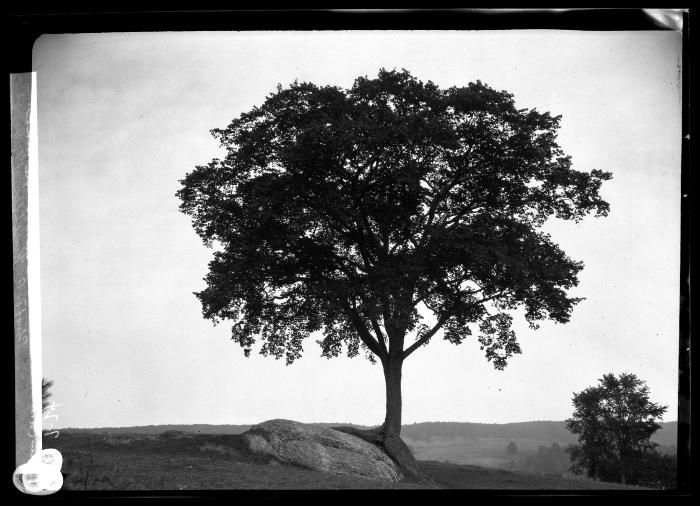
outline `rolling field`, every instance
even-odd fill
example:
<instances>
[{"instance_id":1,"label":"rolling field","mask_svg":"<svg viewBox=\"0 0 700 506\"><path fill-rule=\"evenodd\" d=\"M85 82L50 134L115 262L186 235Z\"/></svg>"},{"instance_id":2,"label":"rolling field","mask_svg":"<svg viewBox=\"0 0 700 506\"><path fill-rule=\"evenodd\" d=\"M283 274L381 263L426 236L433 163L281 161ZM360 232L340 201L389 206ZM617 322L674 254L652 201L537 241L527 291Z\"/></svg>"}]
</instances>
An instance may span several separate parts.
<instances>
[{"instance_id":1,"label":"rolling field","mask_svg":"<svg viewBox=\"0 0 700 506\"><path fill-rule=\"evenodd\" d=\"M537 451L540 446L549 447L552 443L548 441L541 441L526 439L508 439L493 437L481 437L467 439L461 438L449 440L439 440L428 442L406 440L417 460L425 461L432 460L450 463L461 464L513 471L533 471ZM507 454L506 447L512 441L518 447L515 454ZM559 467L561 474L568 474L563 471L570 466L568 456Z\"/></svg>"},{"instance_id":2,"label":"rolling field","mask_svg":"<svg viewBox=\"0 0 700 506\"><path fill-rule=\"evenodd\" d=\"M63 455L64 491L94 490L154 490L169 491L257 489L285 490L304 489L403 489L425 488L427 486L406 481L396 483L370 480L318 472L295 466L281 464L275 460L250 453L239 435L229 435L166 433L162 435L73 433L62 431L58 438L45 437L43 448L57 448ZM434 488L542 490L585 490L640 489L616 484L500 470L424 459L418 453L421 467L435 482Z\"/></svg>"}]
</instances>

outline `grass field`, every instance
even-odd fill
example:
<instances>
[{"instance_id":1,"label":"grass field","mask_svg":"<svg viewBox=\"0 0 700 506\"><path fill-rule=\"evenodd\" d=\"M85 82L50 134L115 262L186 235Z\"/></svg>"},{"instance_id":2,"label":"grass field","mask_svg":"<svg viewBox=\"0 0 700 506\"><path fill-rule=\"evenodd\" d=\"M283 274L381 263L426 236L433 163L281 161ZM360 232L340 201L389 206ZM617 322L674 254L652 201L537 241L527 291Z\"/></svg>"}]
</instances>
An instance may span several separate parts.
<instances>
[{"instance_id":1,"label":"grass field","mask_svg":"<svg viewBox=\"0 0 700 506\"><path fill-rule=\"evenodd\" d=\"M553 442L527 439L508 439L493 437L475 437L468 439L459 438L448 440L435 440L430 442L406 440L414 455L419 460L433 460L461 464L513 471L524 471L529 472L534 470L534 460L539 446L549 447ZM508 454L506 449L511 440L517 447L515 454ZM559 467L561 471L570 467L569 457L561 457L565 460Z\"/></svg>"},{"instance_id":2,"label":"grass field","mask_svg":"<svg viewBox=\"0 0 700 506\"><path fill-rule=\"evenodd\" d=\"M399 489L423 488L427 486L406 481L394 483L323 473L284 464L248 451L240 435L180 434L151 435L70 433L62 431L57 439L52 436L45 437L43 448L57 448L63 456L64 490L159 490L163 491L233 489ZM561 490L591 490L640 489L616 484L490 469L476 466L424 460L420 460L420 467L434 479L436 488L469 489Z\"/></svg>"}]
</instances>

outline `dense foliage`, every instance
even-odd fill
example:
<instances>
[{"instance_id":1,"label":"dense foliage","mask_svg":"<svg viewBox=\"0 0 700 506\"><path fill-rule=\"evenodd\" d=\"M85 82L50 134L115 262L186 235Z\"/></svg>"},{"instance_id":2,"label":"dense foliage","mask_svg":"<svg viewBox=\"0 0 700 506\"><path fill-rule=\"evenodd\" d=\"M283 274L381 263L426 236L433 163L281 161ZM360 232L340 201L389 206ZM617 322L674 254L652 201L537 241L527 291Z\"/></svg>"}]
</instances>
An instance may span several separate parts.
<instances>
[{"instance_id":1,"label":"dense foliage","mask_svg":"<svg viewBox=\"0 0 700 506\"><path fill-rule=\"evenodd\" d=\"M407 72L381 71L377 79L358 78L350 90L299 82L270 95L263 105L241 115L226 128L211 131L228 151L226 157L196 168L181 182L181 210L192 216L195 229L207 244L218 243L203 292L198 293L206 318L233 320L233 338L249 353L258 335L262 342L261 353L292 361L300 356L303 340L312 332L323 330L322 349L325 356L338 356L344 342L351 357L363 347L382 359L394 346L407 356L443 327L446 340L459 344L477 328L486 357L501 369L510 355L520 352L507 311L522 305L529 322L548 318L564 323L578 299L567 297L565 290L575 285L582 264L568 258L538 227L550 216L578 220L590 212L605 216L609 207L597 193L608 172L577 172L555 141L560 117L516 107L511 95L478 82L441 91L433 82L421 83ZM431 327L421 324L420 305L432 311L438 323ZM403 339L408 331L416 335L415 343L404 349Z\"/></svg>"}]
</instances>

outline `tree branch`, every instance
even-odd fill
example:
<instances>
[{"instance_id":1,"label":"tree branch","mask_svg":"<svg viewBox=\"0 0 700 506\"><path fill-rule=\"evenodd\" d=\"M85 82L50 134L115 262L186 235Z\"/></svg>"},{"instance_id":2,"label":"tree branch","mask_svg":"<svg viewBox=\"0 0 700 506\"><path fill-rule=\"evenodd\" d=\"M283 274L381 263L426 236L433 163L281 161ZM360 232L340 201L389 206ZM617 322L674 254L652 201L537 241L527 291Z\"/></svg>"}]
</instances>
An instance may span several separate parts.
<instances>
[{"instance_id":1,"label":"tree branch","mask_svg":"<svg viewBox=\"0 0 700 506\"><path fill-rule=\"evenodd\" d=\"M377 340L373 337L365 325L357 311L346 304L346 312L362 341L373 353L379 357L382 361L386 359L388 355L384 351Z\"/></svg>"},{"instance_id":2,"label":"tree branch","mask_svg":"<svg viewBox=\"0 0 700 506\"><path fill-rule=\"evenodd\" d=\"M462 282L471 280L471 276L468 274L466 274L459 279L450 283L453 286L448 286L448 284L444 283L432 290L427 290L424 294L414 301L411 302L412 306L414 307L426 299L426 298L439 292L439 289L449 289L458 290ZM474 295L478 293L483 291L483 288L479 286L475 281L474 284L477 284L478 290L473 290L466 293L468 295Z\"/></svg>"},{"instance_id":3,"label":"tree branch","mask_svg":"<svg viewBox=\"0 0 700 506\"><path fill-rule=\"evenodd\" d=\"M423 229L423 233L419 242L420 247L424 245L426 240L433 228L433 221L439 205L456 185L460 182L460 178L467 169L483 165L479 163L473 165L469 162L456 169L452 179L438 194L433 197L428 210L427 221ZM469 153L471 155L471 147Z\"/></svg>"},{"instance_id":4,"label":"tree branch","mask_svg":"<svg viewBox=\"0 0 700 506\"><path fill-rule=\"evenodd\" d=\"M382 351L388 355L388 351L385 337L381 330L381 329L377 320L373 318L371 321L374 330L377 336L377 338L380 348L382 348Z\"/></svg>"},{"instance_id":5,"label":"tree branch","mask_svg":"<svg viewBox=\"0 0 700 506\"><path fill-rule=\"evenodd\" d=\"M386 338L382 332L378 322L376 318L369 318L376 335L379 346L382 350L384 352L388 355L388 352ZM366 308L370 307L362 293L357 294Z\"/></svg>"},{"instance_id":6,"label":"tree branch","mask_svg":"<svg viewBox=\"0 0 700 506\"><path fill-rule=\"evenodd\" d=\"M441 316L435 326L427 333L422 336L404 351L403 359L407 358L414 351L429 340L444 324L450 317L454 315L453 311L448 310ZM484 303L502 296L504 292L488 297L483 298L468 305L472 306Z\"/></svg>"},{"instance_id":7,"label":"tree branch","mask_svg":"<svg viewBox=\"0 0 700 506\"><path fill-rule=\"evenodd\" d=\"M358 222L357 225L362 227L365 231L365 235L371 244L376 250L379 253L375 256L379 257L381 253L385 250L385 246L377 239L370 223L369 218L361 202L360 205L360 215L362 222L361 226Z\"/></svg>"},{"instance_id":8,"label":"tree branch","mask_svg":"<svg viewBox=\"0 0 700 506\"><path fill-rule=\"evenodd\" d=\"M404 351L403 356L404 359L408 357L412 353L430 339L444 324L452 315L452 313L448 311L443 314L438 321L434 327L428 332L415 342L408 348Z\"/></svg>"}]
</instances>

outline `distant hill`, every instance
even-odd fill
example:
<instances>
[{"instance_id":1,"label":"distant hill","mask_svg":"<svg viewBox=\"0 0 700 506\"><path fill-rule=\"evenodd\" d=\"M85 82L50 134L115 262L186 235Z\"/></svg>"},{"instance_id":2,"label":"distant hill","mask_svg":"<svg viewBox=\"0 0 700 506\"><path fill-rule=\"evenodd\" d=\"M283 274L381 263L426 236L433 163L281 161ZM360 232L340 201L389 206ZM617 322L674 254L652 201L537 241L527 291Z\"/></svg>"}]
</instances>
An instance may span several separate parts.
<instances>
[{"instance_id":1,"label":"distant hill","mask_svg":"<svg viewBox=\"0 0 700 506\"><path fill-rule=\"evenodd\" d=\"M669 446L677 444L677 421L670 422L660 423L661 427L651 439L652 441L664 446Z\"/></svg>"},{"instance_id":2,"label":"distant hill","mask_svg":"<svg viewBox=\"0 0 700 506\"><path fill-rule=\"evenodd\" d=\"M523 439L557 443L566 445L577 442L577 437L567 430L564 421L532 421L501 424L489 424L462 422L425 422L402 426L401 436L418 441L429 441L433 438L447 440L462 438L482 438ZM661 428L650 440L664 446L676 445L677 436L677 421L661 423Z\"/></svg>"},{"instance_id":3,"label":"distant hill","mask_svg":"<svg viewBox=\"0 0 700 506\"><path fill-rule=\"evenodd\" d=\"M153 425L122 427L77 428L70 428L60 429L60 431L75 433L112 434L118 435L124 434L159 435L166 431L176 431L208 435L235 434L242 434L251 428L251 425L209 424L168 424L164 425ZM361 429L367 429L371 427L348 423L314 423L313 425L324 427L351 426Z\"/></svg>"},{"instance_id":4,"label":"distant hill","mask_svg":"<svg viewBox=\"0 0 700 506\"><path fill-rule=\"evenodd\" d=\"M403 426L401 435L405 438L417 441L430 441L431 438L448 440L453 439L485 438L492 437L506 439L524 439L549 442L556 442L564 445L576 442L576 437L567 430L563 421L531 421L502 424L490 424L463 422L423 422ZM154 425L126 427L80 428L67 428L60 431L118 434L134 434L157 435L169 430L201 434L240 434L248 430L252 425L226 425L198 424L182 425L172 424L170 425ZM652 437L652 441L665 446L675 445L677 436L677 421L661 423L661 429ZM348 425L363 429L369 428L368 426L346 423L316 423L317 426L328 427Z\"/></svg>"},{"instance_id":5,"label":"distant hill","mask_svg":"<svg viewBox=\"0 0 700 506\"><path fill-rule=\"evenodd\" d=\"M80 428L70 428L60 429L60 431L75 433L94 433L117 434L130 434L159 435L166 431L178 431L190 433L205 434L241 434L249 429L252 425L223 425L201 424L193 424L185 425L169 424L167 425L154 425L123 427Z\"/></svg>"},{"instance_id":6,"label":"distant hill","mask_svg":"<svg viewBox=\"0 0 700 506\"><path fill-rule=\"evenodd\" d=\"M425 422L407 425L402 428L402 436L418 441L429 441L434 438L447 440L461 438L482 438L525 439L541 441L548 441L568 444L576 441L576 437L567 430L563 421L532 421L530 422L523 422L500 424L492 424L461 422Z\"/></svg>"}]
</instances>

